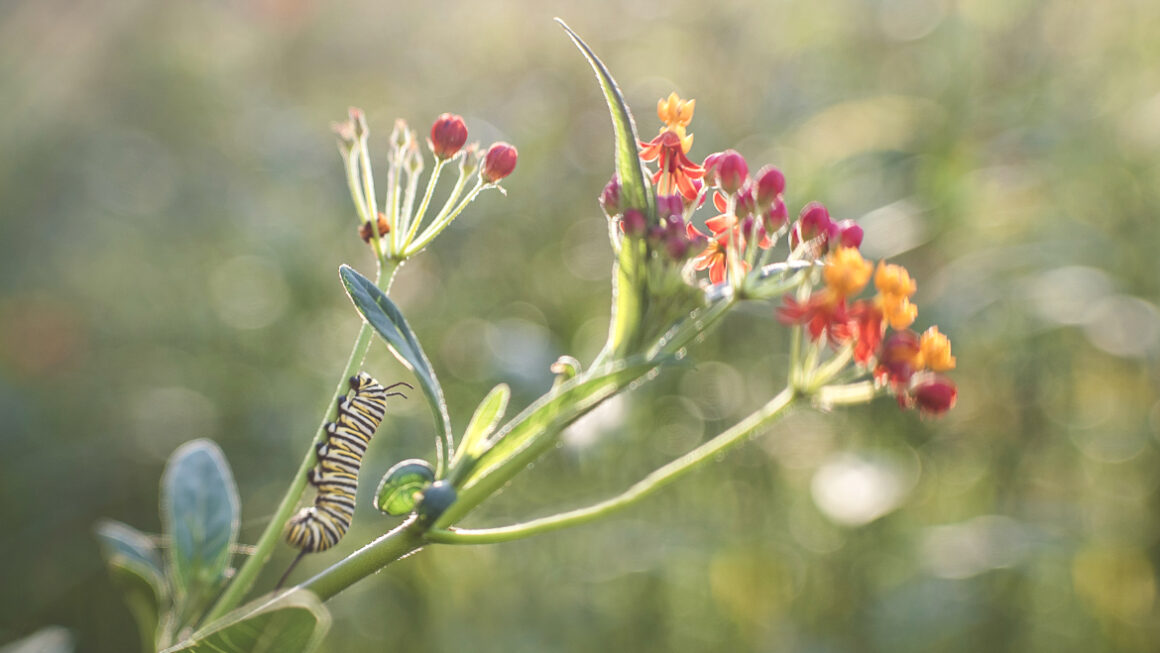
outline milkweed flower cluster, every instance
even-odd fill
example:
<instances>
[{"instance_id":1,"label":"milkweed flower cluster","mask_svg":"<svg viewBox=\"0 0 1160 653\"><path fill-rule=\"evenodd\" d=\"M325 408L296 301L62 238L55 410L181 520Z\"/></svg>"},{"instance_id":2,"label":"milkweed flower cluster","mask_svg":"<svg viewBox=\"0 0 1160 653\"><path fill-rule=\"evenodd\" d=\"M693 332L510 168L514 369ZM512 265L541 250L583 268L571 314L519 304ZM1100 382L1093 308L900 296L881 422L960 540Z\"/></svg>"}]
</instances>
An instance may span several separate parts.
<instances>
[{"instance_id":1,"label":"milkweed flower cluster","mask_svg":"<svg viewBox=\"0 0 1160 653\"><path fill-rule=\"evenodd\" d=\"M785 196L787 179L779 168L767 164L751 175L749 164L739 152L730 149L710 154L698 165L690 156L695 100L683 100L674 93L658 101L657 115L663 125L652 141L640 143L640 158L650 171L656 192L656 215L651 218L638 209L622 207L619 180L614 176L600 196L601 205L624 239L643 239L652 257L684 266L686 278L695 283L696 273L707 272L709 283L741 288L747 275L770 260L772 250L783 237L789 243L785 262L814 264L814 273L794 294L786 295L775 313L782 324L802 327L813 345L824 345L852 362L855 370L870 376L874 393L891 393L904 408L915 408L925 415L942 415L954 405L958 390L943 373L956 366L948 338L933 327L920 335L910 329L918 314L912 299L918 286L902 266L864 260L859 250L864 237L863 229L852 219L834 220L822 202L808 201L791 223ZM710 197L716 213L699 227L693 216ZM877 293L870 299L857 298L872 281Z\"/></svg>"},{"instance_id":2,"label":"milkweed flower cluster","mask_svg":"<svg viewBox=\"0 0 1160 653\"><path fill-rule=\"evenodd\" d=\"M481 191L492 188L504 191L499 182L514 172L518 158L515 146L502 142L492 144L482 156L477 143L467 144L468 130L463 117L449 113L440 114L432 124L426 144L436 161L420 200L419 185L425 165L419 145L419 135L402 120L397 120L390 136L390 147L387 158L387 188L385 201L381 207L377 198L368 142L369 130L364 111L351 107L347 120L332 124L344 162L348 185L360 220L358 231L360 238L374 249L379 260L403 260L417 253L433 240ZM430 220L425 220L427 209L441 173L446 166L456 165L460 176L441 208ZM469 190L467 184L474 175L475 183Z\"/></svg>"},{"instance_id":3,"label":"milkweed flower cluster","mask_svg":"<svg viewBox=\"0 0 1160 653\"><path fill-rule=\"evenodd\" d=\"M825 285L802 298L786 295L776 313L782 324L804 326L813 342L825 340L835 349L849 346L855 365L872 373L875 386L893 394L904 408L918 408L923 414L937 416L952 408L958 391L951 380L940 373L954 368L956 363L949 339L933 326L920 336L909 328L917 318L917 306L910 301L918 286L903 266L879 262L876 272L855 247L840 245L825 257L822 277ZM871 299L854 299L869 283L872 275L877 294Z\"/></svg>"}]
</instances>

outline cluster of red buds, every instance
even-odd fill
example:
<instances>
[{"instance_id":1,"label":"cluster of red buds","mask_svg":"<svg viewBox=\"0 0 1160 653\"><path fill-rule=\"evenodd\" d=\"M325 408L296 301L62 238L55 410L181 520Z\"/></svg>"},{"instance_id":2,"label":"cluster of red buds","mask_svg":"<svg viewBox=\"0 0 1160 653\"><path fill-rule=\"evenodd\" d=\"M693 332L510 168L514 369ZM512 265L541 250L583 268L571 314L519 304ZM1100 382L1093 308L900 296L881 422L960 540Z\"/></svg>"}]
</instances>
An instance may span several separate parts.
<instances>
[{"instance_id":1,"label":"cluster of red buds","mask_svg":"<svg viewBox=\"0 0 1160 653\"><path fill-rule=\"evenodd\" d=\"M369 131L364 113L352 107L347 121L333 125L346 166L348 184L360 219L358 235L376 250L379 256L403 259L420 251L466 207L480 191L489 188L503 189L498 183L514 171L518 158L516 147L504 142L494 143L481 157L477 143L467 144L468 130L462 116L448 113L441 114L431 126L427 145L437 161L418 208L414 205L419 196L418 187L424 164L417 133L409 129L404 121L398 120L390 138L388 182L385 205L380 208L376 195L367 139ZM428 205L443 167L458 161L459 179L443 207L420 231ZM461 198L468 179L477 173L476 184Z\"/></svg>"},{"instance_id":2,"label":"cluster of red buds","mask_svg":"<svg viewBox=\"0 0 1160 653\"><path fill-rule=\"evenodd\" d=\"M654 252L672 262L681 263L688 259L704 243L704 238L687 232L685 217L687 206L680 194L656 195L656 220L651 224L642 211L635 209L622 210L620 194L621 189L618 177L614 174L600 195L600 204L608 217L618 222L621 231L627 238L644 239L650 252Z\"/></svg>"}]
</instances>

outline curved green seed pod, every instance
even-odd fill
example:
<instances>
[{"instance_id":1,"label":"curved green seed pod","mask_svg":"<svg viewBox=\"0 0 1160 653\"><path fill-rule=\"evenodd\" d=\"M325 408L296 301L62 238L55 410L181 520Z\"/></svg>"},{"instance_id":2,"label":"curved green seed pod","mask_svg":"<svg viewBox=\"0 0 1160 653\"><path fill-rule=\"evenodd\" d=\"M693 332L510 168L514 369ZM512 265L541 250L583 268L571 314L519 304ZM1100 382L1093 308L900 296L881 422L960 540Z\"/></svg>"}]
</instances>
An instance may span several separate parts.
<instances>
[{"instance_id":1,"label":"curved green seed pod","mask_svg":"<svg viewBox=\"0 0 1160 653\"><path fill-rule=\"evenodd\" d=\"M389 516L400 516L408 514L414 510L423 491L434 482L435 474L432 466L427 461L419 459L408 459L398 463L388 470L377 488L374 499L374 507Z\"/></svg>"}]
</instances>

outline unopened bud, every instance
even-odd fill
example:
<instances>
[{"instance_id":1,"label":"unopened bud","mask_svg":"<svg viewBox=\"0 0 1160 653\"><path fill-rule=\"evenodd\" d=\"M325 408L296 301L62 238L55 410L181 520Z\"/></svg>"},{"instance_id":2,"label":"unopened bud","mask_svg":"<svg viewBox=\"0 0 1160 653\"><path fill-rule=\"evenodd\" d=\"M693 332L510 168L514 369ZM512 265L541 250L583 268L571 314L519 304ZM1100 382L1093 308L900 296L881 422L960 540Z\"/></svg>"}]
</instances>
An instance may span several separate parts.
<instances>
[{"instance_id":1,"label":"unopened bud","mask_svg":"<svg viewBox=\"0 0 1160 653\"><path fill-rule=\"evenodd\" d=\"M406 165L408 173L413 176L418 174L424 169L424 160L420 153L416 137L418 135L413 132L406 154Z\"/></svg>"},{"instance_id":2,"label":"unopened bud","mask_svg":"<svg viewBox=\"0 0 1160 653\"><path fill-rule=\"evenodd\" d=\"M671 216L678 216L678 220L683 216L684 206L682 195L679 193L671 195L658 195L656 199L657 211L658 218L663 225Z\"/></svg>"},{"instance_id":3,"label":"unopened bud","mask_svg":"<svg viewBox=\"0 0 1160 653\"><path fill-rule=\"evenodd\" d=\"M471 143L464 148L464 155L461 159L460 164L460 173L465 177L474 173L479 164L480 155L478 149L478 143Z\"/></svg>"},{"instance_id":4,"label":"unopened bud","mask_svg":"<svg viewBox=\"0 0 1160 653\"><path fill-rule=\"evenodd\" d=\"M957 397L957 388L953 381L942 375L930 373L923 373L914 375L909 391L909 398L913 404L924 416L941 416L954 407Z\"/></svg>"},{"instance_id":5,"label":"unopened bud","mask_svg":"<svg viewBox=\"0 0 1160 653\"><path fill-rule=\"evenodd\" d=\"M758 172L756 177L757 181L756 202L758 208L764 210L768 207L785 191L785 178L783 173L774 166L765 166Z\"/></svg>"},{"instance_id":6,"label":"unopened bud","mask_svg":"<svg viewBox=\"0 0 1160 653\"><path fill-rule=\"evenodd\" d=\"M839 243L845 247L859 248L862 242L864 234L863 230L857 223L848 219L839 221L835 225L837 230Z\"/></svg>"},{"instance_id":7,"label":"unopened bud","mask_svg":"<svg viewBox=\"0 0 1160 653\"><path fill-rule=\"evenodd\" d=\"M717 166L723 154L722 151L708 155L705 159L702 165L704 172L703 180L705 184L711 187L717 185L718 177L717 170Z\"/></svg>"},{"instance_id":8,"label":"unopened bud","mask_svg":"<svg viewBox=\"0 0 1160 653\"><path fill-rule=\"evenodd\" d=\"M734 150L730 149L721 153L720 157L715 163L717 181L720 188L728 194L733 194L741 188L748 176L748 166L743 157Z\"/></svg>"},{"instance_id":9,"label":"unopened bud","mask_svg":"<svg viewBox=\"0 0 1160 653\"><path fill-rule=\"evenodd\" d=\"M618 177L614 172L611 178L602 191L599 201L603 210L608 217L612 217L620 214L621 210L620 185Z\"/></svg>"},{"instance_id":10,"label":"unopened bud","mask_svg":"<svg viewBox=\"0 0 1160 653\"><path fill-rule=\"evenodd\" d=\"M778 231L788 220L788 210L784 203L781 199L776 199L764 214L764 225L767 232L772 234Z\"/></svg>"},{"instance_id":11,"label":"unopened bud","mask_svg":"<svg viewBox=\"0 0 1160 653\"><path fill-rule=\"evenodd\" d=\"M400 150L404 150L407 146L410 140L410 132L406 122L402 119L397 119L391 134L391 142L394 147Z\"/></svg>"},{"instance_id":12,"label":"unopened bud","mask_svg":"<svg viewBox=\"0 0 1160 653\"><path fill-rule=\"evenodd\" d=\"M344 150L348 150L353 147L357 139L355 132L355 125L350 119L343 122L335 122L331 123L331 128L338 138L340 143Z\"/></svg>"},{"instance_id":13,"label":"unopened bud","mask_svg":"<svg viewBox=\"0 0 1160 653\"><path fill-rule=\"evenodd\" d=\"M369 134L369 128L366 119L365 114L362 110L355 107L349 107L348 112L349 120L354 131L354 135L357 140L365 137Z\"/></svg>"},{"instance_id":14,"label":"unopened bud","mask_svg":"<svg viewBox=\"0 0 1160 653\"><path fill-rule=\"evenodd\" d=\"M819 240L820 250L825 251L832 236L836 235L836 229L834 224L831 220L827 209L821 203L814 201L806 205L800 213L798 222L791 236L791 247L795 248L802 242L807 242L815 239Z\"/></svg>"},{"instance_id":15,"label":"unopened bud","mask_svg":"<svg viewBox=\"0 0 1160 653\"><path fill-rule=\"evenodd\" d=\"M740 218L744 218L753 215L756 211L756 207L751 185L748 185L737 194L735 204L735 215Z\"/></svg>"},{"instance_id":16,"label":"unopened bud","mask_svg":"<svg viewBox=\"0 0 1160 653\"><path fill-rule=\"evenodd\" d=\"M665 251L672 260L679 262L685 260L691 252L692 244L686 234L678 232L669 234L665 241Z\"/></svg>"},{"instance_id":17,"label":"unopened bud","mask_svg":"<svg viewBox=\"0 0 1160 653\"><path fill-rule=\"evenodd\" d=\"M622 229L627 236L634 237L639 237L645 235L647 228L646 220L644 215L641 211L634 209L630 209L625 212L621 222Z\"/></svg>"},{"instance_id":18,"label":"unopened bud","mask_svg":"<svg viewBox=\"0 0 1160 653\"><path fill-rule=\"evenodd\" d=\"M492 145L485 154L481 176L487 182L493 184L510 175L515 169L518 157L517 149L508 143L500 142Z\"/></svg>"},{"instance_id":19,"label":"unopened bud","mask_svg":"<svg viewBox=\"0 0 1160 653\"><path fill-rule=\"evenodd\" d=\"M437 118L431 128L429 144L433 153L438 159L443 160L453 157L463 146L467 142L468 130L462 117L454 114L444 113Z\"/></svg>"}]
</instances>

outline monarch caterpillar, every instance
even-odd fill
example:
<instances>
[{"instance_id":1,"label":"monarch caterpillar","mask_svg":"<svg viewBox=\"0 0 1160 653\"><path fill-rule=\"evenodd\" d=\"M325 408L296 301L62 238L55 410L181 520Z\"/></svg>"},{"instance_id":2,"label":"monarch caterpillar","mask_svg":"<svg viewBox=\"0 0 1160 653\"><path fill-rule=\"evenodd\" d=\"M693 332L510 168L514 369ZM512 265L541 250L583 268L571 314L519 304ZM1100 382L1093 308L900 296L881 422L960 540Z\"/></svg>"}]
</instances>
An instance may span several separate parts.
<instances>
[{"instance_id":1,"label":"monarch caterpillar","mask_svg":"<svg viewBox=\"0 0 1160 653\"><path fill-rule=\"evenodd\" d=\"M337 420L326 425L327 438L317 445L318 465L309 471L308 480L317 490L314 505L302 509L287 522L284 533L288 543L302 551L300 555L327 550L339 542L350 526L354 511L359 470L367 445L385 416L387 397L404 396L401 392L388 392L399 385L411 388L409 384L401 382L384 387L365 372L350 378L352 394L339 398Z\"/></svg>"}]
</instances>

